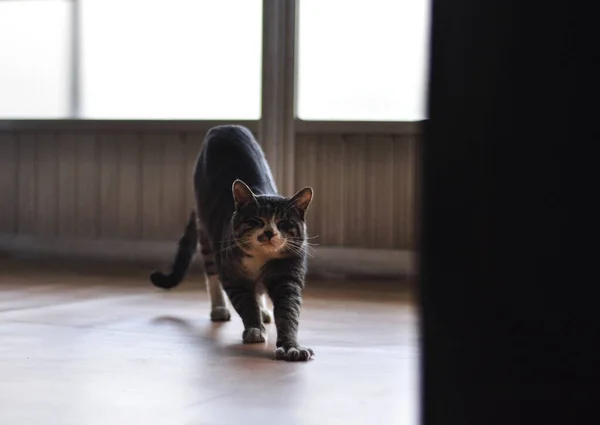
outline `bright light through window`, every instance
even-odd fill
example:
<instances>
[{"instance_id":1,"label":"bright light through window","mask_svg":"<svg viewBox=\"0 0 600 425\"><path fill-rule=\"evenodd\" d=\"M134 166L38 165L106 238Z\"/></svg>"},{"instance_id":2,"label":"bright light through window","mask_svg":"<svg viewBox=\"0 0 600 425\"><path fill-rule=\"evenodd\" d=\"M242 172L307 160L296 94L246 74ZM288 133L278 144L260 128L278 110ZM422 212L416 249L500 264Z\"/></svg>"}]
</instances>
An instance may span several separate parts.
<instances>
[{"instance_id":1,"label":"bright light through window","mask_svg":"<svg viewBox=\"0 0 600 425\"><path fill-rule=\"evenodd\" d=\"M69 115L70 83L70 47L71 27L70 22L71 2L64 0L29 0L27 1L0 1L0 118L8 119L39 118L65 118Z\"/></svg>"},{"instance_id":2,"label":"bright light through window","mask_svg":"<svg viewBox=\"0 0 600 425\"><path fill-rule=\"evenodd\" d=\"M299 0L299 17L298 116L304 120L413 121L425 118L425 104L427 75L429 28L429 0Z\"/></svg>"},{"instance_id":3,"label":"bright light through window","mask_svg":"<svg viewBox=\"0 0 600 425\"><path fill-rule=\"evenodd\" d=\"M262 14L262 0L81 0L82 28L81 58L82 62L82 118L153 119L259 119L260 113Z\"/></svg>"}]
</instances>

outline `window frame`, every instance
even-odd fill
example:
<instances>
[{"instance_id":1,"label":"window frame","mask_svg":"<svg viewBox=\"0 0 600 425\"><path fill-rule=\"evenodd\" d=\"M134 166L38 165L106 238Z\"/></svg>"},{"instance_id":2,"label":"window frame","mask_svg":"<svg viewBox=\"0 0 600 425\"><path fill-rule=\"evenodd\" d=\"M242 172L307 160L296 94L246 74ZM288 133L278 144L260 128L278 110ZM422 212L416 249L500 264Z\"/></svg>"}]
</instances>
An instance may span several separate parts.
<instances>
[{"instance_id":1,"label":"window frame","mask_svg":"<svg viewBox=\"0 0 600 425\"><path fill-rule=\"evenodd\" d=\"M69 95L70 117L66 119L41 118L31 119L0 119L0 131L53 129L54 130L116 130L141 131L194 130L203 131L215 125L230 123L240 124L260 133L270 133L272 138L278 133L286 135L270 142L274 146L283 144L296 133L397 134L415 134L421 132L423 121L337 121L303 120L297 117L297 84L299 0L263 0L262 40L261 107L261 117L257 120L236 120L232 119L212 120L131 119L93 119L80 117L81 96L80 77L80 56L81 12L79 0L67 0L72 3L71 12L72 26L70 50L70 64L72 76ZM268 122L274 122L270 129ZM280 78L272 78L275 74Z\"/></svg>"}]
</instances>

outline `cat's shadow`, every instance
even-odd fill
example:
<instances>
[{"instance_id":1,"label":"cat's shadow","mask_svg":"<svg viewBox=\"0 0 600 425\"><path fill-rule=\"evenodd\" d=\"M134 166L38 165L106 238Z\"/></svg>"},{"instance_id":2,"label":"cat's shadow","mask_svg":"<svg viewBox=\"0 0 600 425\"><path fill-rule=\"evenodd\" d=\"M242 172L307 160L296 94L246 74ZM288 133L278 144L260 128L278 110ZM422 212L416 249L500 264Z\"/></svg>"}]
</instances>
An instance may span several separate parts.
<instances>
[{"instance_id":1,"label":"cat's shadow","mask_svg":"<svg viewBox=\"0 0 600 425\"><path fill-rule=\"evenodd\" d=\"M266 344L245 344L241 343L233 344L225 344L218 339L219 332L222 327L227 325L227 322L210 322L205 326L201 328L195 325L191 322L183 318L171 316L161 316L152 319L152 323L158 325L169 325L177 329L192 339L194 343L204 350L208 350L210 354L218 356L249 358L258 358L262 359L275 360L273 348Z\"/></svg>"}]
</instances>

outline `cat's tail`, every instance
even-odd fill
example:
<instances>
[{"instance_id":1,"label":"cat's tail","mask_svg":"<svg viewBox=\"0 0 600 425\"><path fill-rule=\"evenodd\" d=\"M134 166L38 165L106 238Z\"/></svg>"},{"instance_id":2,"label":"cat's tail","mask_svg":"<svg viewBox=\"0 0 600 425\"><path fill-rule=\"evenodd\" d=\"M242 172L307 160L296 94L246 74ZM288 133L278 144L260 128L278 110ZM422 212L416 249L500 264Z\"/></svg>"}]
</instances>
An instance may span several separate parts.
<instances>
[{"instance_id":1,"label":"cat's tail","mask_svg":"<svg viewBox=\"0 0 600 425\"><path fill-rule=\"evenodd\" d=\"M192 211L183 236L179 239L178 247L171 271L168 275L158 271L151 272L150 278L151 282L156 286L163 289L171 289L180 284L185 277L196 252L198 244L198 234L195 211Z\"/></svg>"}]
</instances>

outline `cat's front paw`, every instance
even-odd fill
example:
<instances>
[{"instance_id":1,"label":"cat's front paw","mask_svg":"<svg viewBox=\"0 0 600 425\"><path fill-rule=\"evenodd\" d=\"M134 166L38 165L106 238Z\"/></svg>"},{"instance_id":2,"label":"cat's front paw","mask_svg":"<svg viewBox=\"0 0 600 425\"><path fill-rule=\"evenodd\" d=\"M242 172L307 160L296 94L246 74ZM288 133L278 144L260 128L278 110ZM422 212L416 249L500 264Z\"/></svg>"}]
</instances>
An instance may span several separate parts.
<instances>
[{"instance_id":1,"label":"cat's front paw","mask_svg":"<svg viewBox=\"0 0 600 425\"><path fill-rule=\"evenodd\" d=\"M243 331L242 338L244 343L262 343L266 340L265 336L265 331L257 328L248 328Z\"/></svg>"},{"instance_id":2,"label":"cat's front paw","mask_svg":"<svg viewBox=\"0 0 600 425\"><path fill-rule=\"evenodd\" d=\"M275 357L277 360L296 361L306 361L314 357L314 351L309 348L305 348L295 344L287 345L289 344L284 344L275 350Z\"/></svg>"},{"instance_id":3,"label":"cat's front paw","mask_svg":"<svg viewBox=\"0 0 600 425\"><path fill-rule=\"evenodd\" d=\"M228 321L232 318L230 312L227 307L222 306L218 306L211 309L210 317L212 322L221 322Z\"/></svg>"}]
</instances>

